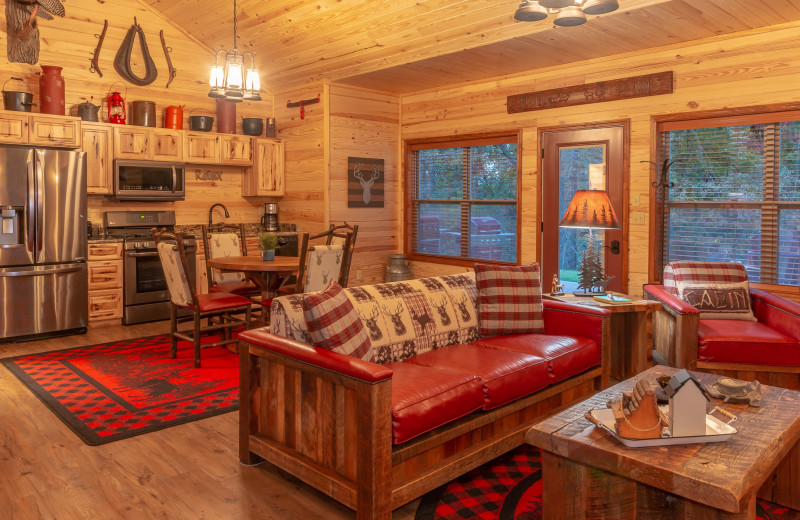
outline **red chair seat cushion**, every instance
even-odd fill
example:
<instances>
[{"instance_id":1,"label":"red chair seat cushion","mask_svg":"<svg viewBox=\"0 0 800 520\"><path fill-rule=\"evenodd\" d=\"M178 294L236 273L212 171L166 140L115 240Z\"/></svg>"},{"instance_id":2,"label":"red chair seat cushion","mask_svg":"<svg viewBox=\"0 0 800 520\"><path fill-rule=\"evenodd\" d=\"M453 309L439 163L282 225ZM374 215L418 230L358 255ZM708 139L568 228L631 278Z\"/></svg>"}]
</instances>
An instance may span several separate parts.
<instances>
[{"instance_id":1,"label":"red chair seat cushion","mask_svg":"<svg viewBox=\"0 0 800 520\"><path fill-rule=\"evenodd\" d=\"M698 330L698 361L786 366L800 366L800 342L773 329L763 323L733 320L700 320Z\"/></svg>"},{"instance_id":2,"label":"red chair seat cushion","mask_svg":"<svg viewBox=\"0 0 800 520\"><path fill-rule=\"evenodd\" d=\"M392 436L393 444L400 444L447 423L460 418L480 409L484 403L482 382L478 376L456 372L435 367L429 367L401 362L392 362L383 365L392 370Z\"/></svg>"},{"instance_id":3,"label":"red chair seat cushion","mask_svg":"<svg viewBox=\"0 0 800 520\"><path fill-rule=\"evenodd\" d=\"M519 334L521 335L498 336L479 340L473 343L493 348L511 350L537 356L547 360L549 383L559 382L601 364L600 349L594 341L586 338L537 334Z\"/></svg>"},{"instance_id":4,"label":"red chair seat cushion","mask_svg":"<svg viewBox=\"0 0 800 520\"><path fill-rule=\"evenodd\" d=\"M229 293L210 293L206 294L197 294L200 312L211 312L222 311L234 308L251 306L252 302L250 299L237 295ZM194 309L194 306L186 306L190 309Z\"/></svg>"},{"instance_id":5,"label":"red chair seat cushion","mask_svg":"<svg viewBox=\"0 0 800 520\"><path fill-rule=\"evenodd\" d=\"M223 292L241 295L261 294L261 291L253 282L247 281L241 282L230 282L213 285L209 290L209 292Z\"/></svg>"},{"instance_id":6,"label":"red chair seat cushion","mask_svg":"<svg viewBox=\"0 0 800 520\"><path fill-rule=\"evenodd\" d=\"M484 401L483 410L489 410L498 407L543 388L549 384L547 360L541 357L509 350L492 348L475 344L450 345L409 358L403 362L431 367L444 367L448 370L477 375L482 379Z\"/></svg>"}]
</instances>

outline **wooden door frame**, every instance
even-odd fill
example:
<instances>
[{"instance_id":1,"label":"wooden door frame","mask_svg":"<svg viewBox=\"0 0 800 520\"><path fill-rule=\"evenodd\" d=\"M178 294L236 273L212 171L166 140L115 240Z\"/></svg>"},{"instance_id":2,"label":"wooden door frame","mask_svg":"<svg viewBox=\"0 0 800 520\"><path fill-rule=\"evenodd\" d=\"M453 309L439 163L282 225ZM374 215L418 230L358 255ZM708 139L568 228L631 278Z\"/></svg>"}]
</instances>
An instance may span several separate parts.
<instances>
[{"instance_id":1,"label":"wooden door frame","mask_svg":"<svg viewBox=\"0 0 800 520\"><path fill-rule=\"evenodd\" d=\"M616 210L621 226L621 243L620 247L622 280L621 291L628 294L629 264L630 251L628 218L629 214L630 180L630 154L631 124L630 119L613 120L573 125L565 125L537 128L537 171L539 172L537 186L538 193L536 210L539 222L539 230L536 238L537 260L541 266L543 259L543 189L544 180L543 161L543 133L551 132L597 129L609 127L622 127L623 138L622 161L623 170L622 175L622 207ZM547 288L543 279L543 288Z\"/></svg>"}]
</instances>

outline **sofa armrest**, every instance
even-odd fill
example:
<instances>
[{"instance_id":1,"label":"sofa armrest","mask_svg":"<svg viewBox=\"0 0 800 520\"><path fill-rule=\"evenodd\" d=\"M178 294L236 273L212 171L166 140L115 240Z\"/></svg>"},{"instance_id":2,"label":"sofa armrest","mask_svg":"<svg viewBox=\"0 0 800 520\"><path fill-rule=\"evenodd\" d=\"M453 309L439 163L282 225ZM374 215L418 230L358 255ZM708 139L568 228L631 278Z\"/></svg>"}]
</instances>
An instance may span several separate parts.
<instances>
[{"instance_id":1,"label":"sofa armrest","mask_svg":"<svg viewBox=\"0 0 800 520\"><path fill-rule=\"evenodd\" d=\"M601 307L593 307L567 303L559 301L544 299L543 303L544 325L544 333L549 335L572 336L577 336L593 340L600 348L602 368L602 386L606 388L610 371L610 323L611 311Z\"/></svg>"},{"instance_id":2,"label":"sofa armrest","mask_svg":"<svg viewBox=\"0 0 800 520\"><path fill-rule=\"evenodd\" d=\"M754 314L759 322L761 322L782 333L794 338L800 342L800 304L786 298L759 289L751 288L750 290L753 309Z\"/></svg>"},{"instance_id":3,"label":"sofa armrest","mask_svg":"<svg viewBox=\"0 0 800 520\"><path fill-rule=\"evenodd\" d=\"M391 370L383 366L329 350L302 343L270 333L265 327L242 332L239 336L240 342L252 347L264 349L283 356L291 358L301 363L312 365L322 369L331 371L369 383L374 383L391 378L392 374Z\"/></svg>"},{"instance_id":4,"label":"sofa armrest","mask_svg":"<svg viewBox=\"0 0 800 520\"><path fill-rule=\"evenodd\" d=\"M682 314L683 315L699 315L700 313L698 309L674 295L665 291L662 285L645 285L643 288L645 295L650 299L658 301L664 305L666 311L674 315Z\"/></svg>"}]
</instances>

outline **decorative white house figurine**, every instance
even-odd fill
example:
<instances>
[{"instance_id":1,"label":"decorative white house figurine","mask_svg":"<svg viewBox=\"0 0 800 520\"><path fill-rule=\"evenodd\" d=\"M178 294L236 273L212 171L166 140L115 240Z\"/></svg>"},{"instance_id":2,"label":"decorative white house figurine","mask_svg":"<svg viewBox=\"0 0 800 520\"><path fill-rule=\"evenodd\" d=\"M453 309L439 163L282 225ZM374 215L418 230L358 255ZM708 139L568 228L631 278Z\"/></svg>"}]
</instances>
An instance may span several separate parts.
<instances>
[{"instance_id":1,"label":"decorative white house figurine","mask_svg":"<svg viewBox=\"0 0 800 520\"><path fill-rule=\"evenodd\" d=\"M669 399L669 411L670 417L669 427L671 437L700 436L706 435L706 404L709 400L702 386L687 370L683 369L672 376L664 390Z\"/></svg>"}]
</instances>

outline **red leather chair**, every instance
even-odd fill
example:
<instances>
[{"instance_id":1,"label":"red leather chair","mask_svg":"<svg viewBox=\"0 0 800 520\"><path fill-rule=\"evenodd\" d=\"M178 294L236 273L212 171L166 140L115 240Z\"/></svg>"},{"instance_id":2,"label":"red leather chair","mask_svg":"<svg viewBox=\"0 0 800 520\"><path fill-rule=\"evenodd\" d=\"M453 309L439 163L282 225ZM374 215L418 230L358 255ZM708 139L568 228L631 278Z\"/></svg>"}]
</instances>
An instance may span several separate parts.
<instances>
[{"instance_id":1,"label":"red leather chair","mask_svg":"<svg viewBox=\"0 0 800 520\"><path fill-rule=\"evenodd\" d=\"M692 369L745 380L757 380L764 384L793 389L800 389L800 304L762 290L748 288L746 270L741 264L717 262L682 262L670 262L664 269L664 285L644 285L645 296L662 302L662 309L653 314L653 332L656 354L674 367ZM732 287L742 283L749 291L749 303L754 319L717 319L710 309L700 310L688 302L693 301L692 292L707 303L716 297L713 287ZM704 285L712 288L706 292ZM727 304L732 300L722 299Z\"/></svg>"}]
</instances>

